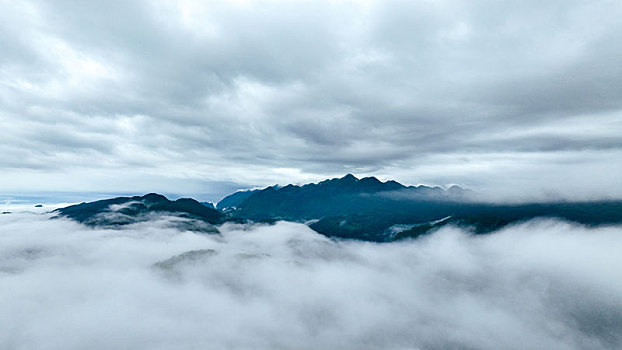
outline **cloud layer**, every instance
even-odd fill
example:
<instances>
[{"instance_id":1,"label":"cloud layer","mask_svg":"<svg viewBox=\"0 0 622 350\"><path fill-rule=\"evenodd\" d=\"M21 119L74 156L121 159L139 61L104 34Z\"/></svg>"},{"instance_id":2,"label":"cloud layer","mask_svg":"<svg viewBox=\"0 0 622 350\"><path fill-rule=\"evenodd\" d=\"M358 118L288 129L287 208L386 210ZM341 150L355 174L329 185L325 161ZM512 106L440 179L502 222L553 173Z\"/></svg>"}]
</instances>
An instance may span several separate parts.
<instances>
[{"instance_id":1,"label":"cloud layer","mask_svg":"<svg viewBox=\"0 0 622 350\"><path fill-rule=\"evenodd\" d=\"M304 225L282 222L272 226L224 226L222 236L197 234L173 230L165 219L138 224L123 230L89 229L67 220L48 220L49 215L17 213L1 216L0 233L0 347L4 349L193 349L213 348L244 349L500 349L609 349L622 347L622 285L617 268L621 263L622 230L618 227L588 229L554 221L531 222L485 236L472 236L456 228L446 228L421 240L379 245L359 242L335 242L314 233Z\"/></svg>"},{"instance_id":2,"label":"cloud layer","mask_svg":"<svg viewBox=\"0 0 622 350\"><path fill-rule=\"evenodd\" d=\"M407 3L379 1L181 1L177 2L113 1L97 4L74 1L45 1L0 2L0 121L3 125L1 189L12 192L31 190L167 192L200 193L214 201L236 182L238 186L308 181L351 172L361 175L374 174L412 184L422 183L439 184L457 183L497 194L500 187L510 195L580 197L622 196L622 182L611 174L620 173L622 161L622 71L618 62L622 52L622 5L615 1L524 1L519 4L494 1L415 1Z\"/></svg>"}]
</instances>

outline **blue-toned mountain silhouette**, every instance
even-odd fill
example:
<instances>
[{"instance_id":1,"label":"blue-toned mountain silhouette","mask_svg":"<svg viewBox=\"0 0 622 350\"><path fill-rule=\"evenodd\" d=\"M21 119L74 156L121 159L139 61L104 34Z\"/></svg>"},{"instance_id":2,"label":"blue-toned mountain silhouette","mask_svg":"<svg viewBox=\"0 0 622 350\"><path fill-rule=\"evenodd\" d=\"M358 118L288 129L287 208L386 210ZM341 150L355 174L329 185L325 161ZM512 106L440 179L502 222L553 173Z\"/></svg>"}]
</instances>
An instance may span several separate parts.
<instances>
[{"instance_id":1,"label":"blue-toned mountain silhouette","mask_svg":"<svg viewBox=\"0 0 622 350\"><path fill-rule=\"evenodd\" d=\"M151 193L143 196L120 197L79 204L55 210L58 216L68 217L89 226L116 227L150 220L159 215L167 215L189 220L178 221L176 225L180 228L205 232L219 232L213 225L222 223L224 218L223 214L212 206L203 204L191 198L183 198L173 201L160 194Z\"/></svg>"},{"instance_id":2,"label":"blue-toned mountain silhouette","mask_svg":"<svg viewBox=\"0 0 622 350\"><path fill-rule=\"evenodd\" d=\"M487 233L511 224L535 218L558 218L586 225L622 224L622 201L532 203L515 205L482 203L475 202L477 194L456 186L445 190L439 187L415 186L406 186L394 181L383 182L373 177L359 179L349 174L342 177L304 185L271 186L261 190L239 191L221 200L214 209L212 205L204 205L192 199L180 199L172 202L162 195L150 194L140 197L123 197L80 204L57 210L59 215L68 217L88 225L117 226L147 220L153 213L165 213L203 222L213 226L227 221L240 222L273 222L279 220L304 222L317 232L330 237L354 239L382 242L415 237L432 231L446 225L456 225L470 228L475 233Z\"/></svg>"}]
</instances>

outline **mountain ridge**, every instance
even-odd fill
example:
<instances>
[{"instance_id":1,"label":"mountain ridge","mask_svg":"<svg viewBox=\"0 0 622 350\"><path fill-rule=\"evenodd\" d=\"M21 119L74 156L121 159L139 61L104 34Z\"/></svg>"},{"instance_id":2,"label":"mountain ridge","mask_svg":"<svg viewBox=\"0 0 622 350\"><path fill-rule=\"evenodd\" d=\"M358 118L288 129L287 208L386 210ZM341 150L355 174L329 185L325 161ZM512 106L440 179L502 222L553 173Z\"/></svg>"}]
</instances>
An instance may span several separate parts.
<instances>
[{"instance_id":1,"label":"mountain ridge","mask_svg":"<svg viewBox=\"0 0 622 350\"><path fill-rule=\"evenodd\" d=\"M487 233L509 225L540 217L562 219L586 225L622 224L622 200L582 202L563 202L508 204L480 203L472 201L474 193L455 185L445 190L439 187L417 186L406 186L392 180L383 182L374 177L357 178L350 173L345 176L302 185L271 186L261 189L238 191L224 198L213 207L210 203L201 203L189 198L184 198L172 201L161 195L151 193L144 196L120 197L75 205L55 210L60 215L91 226L117 227L150 219L151 215L161 213L206 223L206 227L200 227L196 230L217 231L214 226L226 222L272 222L283 220L307 223L314 231L329 237L384 242L399 239L414 238L448 225L467 227L474 233Z\"/></svg>"},{"instance_id":2,"label":"mountain ridge","mask_svg":"<svg viewBox=\"0 0 622 350\"><path fill-rule=\"evenodd\" d=\"M458 200L467 190L454 188L451 193L444 190L439 187L415 186L405 186L393 180L383 182L374 177L356 178L353 174L348 174L343 177L329 179L316 183L312 183L299 186L290 184L279 188L272 186L251 194L243 201L238 204L232 216L255 220L269 218L297 221L319 219L328 215L352 214L360 211L373 202L376 205L382 202L403 198L429 202ZM226 196L224 200L229 200Z\"/></svg>"},{"instance_id":3,"label":"mountain ridge","mask_svg":"<svg viewBox=\"0 0 622 350\"><path fill-rule=\"evenodd\" d=\"M119 197L91 202L85 202L54 210L58 217L66 217L72 219L88 226L118 227L150 220L154 214L167 214L191 220L204 222L209 225L193 225L189 222L181 225L193 230L208 232L218 232L213 225L223 223L224 214L191 198L182 198L172 201L162 195L154 193L150 193L143 196Z\"/></svg>"}]
</instances>

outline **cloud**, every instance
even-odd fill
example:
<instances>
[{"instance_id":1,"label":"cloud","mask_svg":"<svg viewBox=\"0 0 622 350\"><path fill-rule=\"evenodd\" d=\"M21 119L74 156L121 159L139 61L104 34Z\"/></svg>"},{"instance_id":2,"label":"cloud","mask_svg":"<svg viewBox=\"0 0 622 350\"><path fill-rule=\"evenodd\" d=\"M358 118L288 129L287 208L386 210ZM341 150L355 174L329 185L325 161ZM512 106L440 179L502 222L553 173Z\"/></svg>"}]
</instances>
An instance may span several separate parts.
<instances>
[{"instance_id":1,"label":"cloud","mask_svg":"<svg viewBox=\"0 0 622 350\"><path fill-rule=\"evenodd\" d=\"M4 136L0 142L3 187L10 191L22 191L22 186L11 184L15 178L33 178L23 187L58 184L66 191L128 191L144 183L131 177L136 173L154 179L151 191L167 191L171 181L192 182L194 188L232 181L242 186L317 180L350 172L360 175L388 174L410 184L474 183L484 192L495 187L480 179L505 178L515 197L556 182L538 176L542 157L552 159L554 179L578 170L557 162L560 157L582 163L586 151L610 155L598 159L596 168L582 167L572 190L564 189L558 196L572 196L576 187L595 196L621 195L622 183L606 174L616 173L611 164L620 163L622 105L619 62L622 6L610 1L569 1L505 3L492 2L416 1L406 4L393 2L261 1L110 2L95 4L73 1L1 3L0 116ZM442 159L463 153L461 167L447 167ZM507 162L490 163L490 154L500 154ZM277 169L287 168L297 177L285 178ZM523 156L540 166L523 168ZM516 168L525 184L511 181ZM433 177L425 172L427 166L441 169ZM116 186L105 178L124 179Z\"/></svg>"},{"instance_id":2,"label":"cloud","mask_svg":"<svg viewBox=\"0 0 622 350\"><path fill-rule=\"evenodd\" d=\"M446 228L422 239L388 244L330 240L299 224L281 222L274 225L228 225L221 227L222 235L207 235L175 230L165 220L140 223L123 230L88 229L68 220L48 220L48 214L14 213L0 217L0 277L4 283L0 296L0 346L7 349L162 348L293 349L310 348L383 349L608 349L622 346L621 300L622 286L614 267L620 264L619 248L622 244L620 226L591 229L555 221L537 221L511 227L490 235L474 236L457 228Z\"/></svg>"}]
</instances>

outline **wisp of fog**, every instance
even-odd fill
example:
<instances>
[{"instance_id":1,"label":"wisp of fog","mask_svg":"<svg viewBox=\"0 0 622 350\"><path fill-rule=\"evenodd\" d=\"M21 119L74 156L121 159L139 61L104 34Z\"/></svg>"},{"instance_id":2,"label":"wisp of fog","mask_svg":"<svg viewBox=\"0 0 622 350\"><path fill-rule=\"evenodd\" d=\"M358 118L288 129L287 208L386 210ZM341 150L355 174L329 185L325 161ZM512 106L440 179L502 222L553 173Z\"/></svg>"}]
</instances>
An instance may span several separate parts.
<instances>
[{"instance_id":1,"label":"wisp of fog","mask_svg":"<svg viewBox=\"0 0 622 350\"><path fill-rule=\"evenodd\" d=\"M177 230L166 217L117 229L92 229L66 219L50 220L51 214L17 213L0 216L0 349L36 349L376 349L622 349L622 227L588 228L553 220L526 222L488 235L473 235L461 228L448 227L420 239L382 244L327 239L301 224L282 222L272 225L223 225L219 236Z\"/></svg>"}]
</instances>

